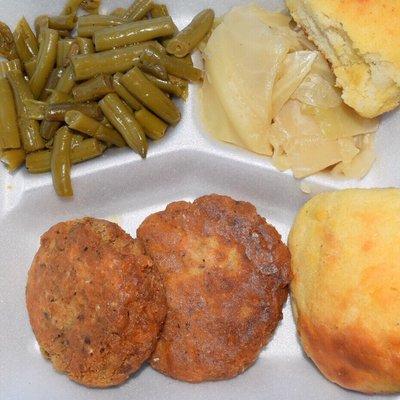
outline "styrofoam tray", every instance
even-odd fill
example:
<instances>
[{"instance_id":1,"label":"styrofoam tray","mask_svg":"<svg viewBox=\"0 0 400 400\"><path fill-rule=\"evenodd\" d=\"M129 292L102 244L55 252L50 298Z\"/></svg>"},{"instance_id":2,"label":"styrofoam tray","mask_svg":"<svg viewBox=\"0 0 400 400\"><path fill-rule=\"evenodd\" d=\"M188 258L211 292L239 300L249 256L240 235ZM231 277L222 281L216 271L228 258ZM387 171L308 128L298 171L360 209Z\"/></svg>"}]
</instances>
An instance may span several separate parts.
<instances>
[{"instance_id":1,"label":"styrofoam tray","mask_svg":"<svg viewBox=\"0 0 400 400\"><path fill-rule=\"evenodd\" d=\"M151 144L148 158L144 161L129 150L111 150L99 159L73 167L74 199L62 200L54 194L50 175L31 176L23 170L9 176L2 167L0 173L0 308L0 400L73 399L186 399L357 399L365 396L344 390L325 380L303 353L297 339L289 302L284 309L284 317L273 338L255 365L243 374L233 380L198 384L182 383L163 376L146 366L127 382L117 388L98 390L86 388L70 381L63 375L56 373L51 364L42 357L29 324L25 304L25 287L28 269L39 244L40 235L58 221L90 215L116 222L133 235L141 222L148 214L164 208L167 203L181 199L192 200L201 195L211 193L227 194L235 198L252 202L263 216L277 228L285 240L297 210L310 197L299 190L299 183L288 173L280 173L273 168L268 159L213 140L203 131L198 114L197 88L192 85L189 102L180 104L184 119L165 139ZM400 112L395 112L383 117L377 141L378 159L369 175L363 181L338 181L324 175L306 179L314 194L321 191L347 187L400 186ZM23 14L32 23L35 16L46 13L58 14L65 0L18 1L0 0L0 19L13 26ZM228 11L232 6L247 3L239 0L168 0L167 4L178 26L183 26L200 10L210 6L219 14ZM104 0L103 9L107 11L119 6L126 6L129 2ZM283 9L283 2L266 0L259 2L271 9Z\"/></svg>"}]
</instances>

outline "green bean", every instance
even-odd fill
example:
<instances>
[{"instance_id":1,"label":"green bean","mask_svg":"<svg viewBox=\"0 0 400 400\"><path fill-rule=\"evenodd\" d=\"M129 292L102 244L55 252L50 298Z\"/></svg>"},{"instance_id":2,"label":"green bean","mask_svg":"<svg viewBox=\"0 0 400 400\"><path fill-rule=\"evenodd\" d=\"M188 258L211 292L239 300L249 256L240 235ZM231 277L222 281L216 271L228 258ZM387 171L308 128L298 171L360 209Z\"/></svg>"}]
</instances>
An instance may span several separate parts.
<instances>
[{"instance_id":1,"label":"green bean","mask_svg":"<svg viewBox=\"0 0 400 400\"><path fill-rule=\"evenodd\" d=\"M23 149L14 149L10 150L7 150L1 153L1 160L5 165L6 163L7 168L10 172L14 172L17 169L24 163L25 159L25 153Z\"/></svg>"},{"instance_id":2,"label":"green bean","mask_svg":"<svg viewBox=\"0 0 400 400\"><path fill-rule=\"evenodd\" d=\"M71 150L72 150L80 145L84 139L84 137L82 135L73 133L71 136Z\"/></svg>"},{"instance_id":3,"label":"green bean","mask_svg":"<svg viewBox=\"0 0 400 400\"><path fill-rule=\"evenodd\" d=\"M7 77L13 92L18 119L18 124L23 147L27 153L41 149L45 146L39 132L39 125L37 121L28 118L27 109L25 104L25 100L33 99L33 96L29 86L21 71L16 70L7 72Z\"/></svg>"},{"instance_id":4,"label":"green bean","mask_svg":"<svg viewBox=\"0 0 400 400\"><path fill-rule=\"evenodd\" d=\"M71 155L71 160L73 164L79 163L99 156L103 153L106 148L106 146L95 138L84 139L81 144L73 149Z\"/></svg>"},{"instance_id":5,"label":"green bean","mask_svg":"<svg viewBox=\"0 0 400 400\"><path fill-rule=\"evenodd\" d=\"M215 16L214 10L206 9L195 16L189 25L173 37L168 43L166 47L168 53L175 55L177 57L181 58L191 53L212 28Z\"/></svg>"},{"instance_id":6,"label":"green bean","mask_svg":"<svg viewBox=\"0 0 400 400\"><path fill-rule=\"evenodd\" d=\"M55 88L55 92L61 92L67 94L71 93L72 90L75 84L74 78L73 69L70 65L64 71L61 76ZM56 102L52 97L51 95L49 101L50 102Z\"/></svg>"},{"instance_id":7,"label":"green bean","mask_svg":"<svg viewBox=\"0 0 400 400\"><path fill-rule=\"evenodd\" d=\"M54 140L54 137L50 138L52 139L47 140L45 144L45 148L50 149L52 149ZM29 153L32 154L34 153Z\"/></svg>"},{"instance_id":8,"label":"green bean","mask_svg":"<svg viewBox=\"0 0 400 400\"><path fill-rule=\"evenodd\" d=\"M54 92L58 94L53 97L54 103L50 103L29 99L25 100L24 103L27 109L27 118L37 120L56 121L60 122L64 121L65 113L71 110L78 110L91 117L100 120L104 117L97 103L92 102L80 103L69 102L70 98L67 94L60 92Z\"/></svg>"},{"instance_id":9,"label":"green bean","mask_svg":"<svg viewBox=\"0 0 400 400\"><path fill-rule=\"evenodd\" d=\"M67 30L57 30L57 32L59 35L59 37L65 38L69 38L71 36L71 32ZM40 44L40 41L39 42Z\"/></svg>"},{"instance_id":10,"label":"green bean","mask_svg":"<svg viewBox=\"0 0 400 400\"><path fill-rule=\"evenodd\" d=\"M135 97L131 95L128 91L122 84L120 80L123 75L122 73L116 73L113 77L113 86L116 93L134 110L139 110L143 107L142 106Z\"/></svg>"},{"instance_id":11,"label":"green bean","mask_svg":"<svg viewBox=\"0 0 400 400\"><path fill-rule=\"evenodd\" d=\"M55 68L51 73L41 94L39 98L39 100L44 101L48 99L50 95L50 91L56 88L57 85L64 71L63 68Z\"/></svg>"},{"instance_id":12,"label":"green bean","mask_svg":"<svg viewBox=\"0 0 400 400\"><path fill-rule=\"evenodd\" d=\"M126 22L121 18L117 16L113 15L86 15L82 16L78 16L78 25L83 26L97 25L98 26L108 27L113 26L120 25Z\"/></svg>"},{"instance_id":13,"label":"green bean","mask_svg":"<svg viewBox=\"0 0 400 400\"><path fill-rule=\"evenodd\" d=\"M121 100L117 94L112 93L105 96L100 102L100 106L104 114L114 127L122 135L129 147L138 152L142 158L145 158L147 153L147 146L148 146L145 134L142 128L136 120L133 113L129 107Z\"/></svg>"},{"instance_id":14,"label":"green bean","mask_svg":"<svg viewBox=\"0 0 400 400\"><path fill-rule=\"evenodd\" d=\"M7 72L15 70L22 70L21 61L18 59L13 59L15 60L4 61L0 61L0 78L2 78L6 77L7 73Z\"/></svg>"},{"instance_id":15,"label":"green bean","mask_svg":"<svg viewBox=\"0 0 400 400\"><path fill-rule=\"evenodd\" d=\"M70 31L74 29L76 22L76 18L75 14L67 14L69 15L51 16L50 15L48 22L48 26L50 29L59 30L66 30Z\"/></svg>"},{"instance_id":16,"label":"green bean","mask_svg":"<svg viewBox=\"0 0 400 400\"><path fill-rule=\"evenodd\" d=\"M168 126L167 124L145 108L143 108L140 110L135 112L135 117L139 123L143 128L147 136L154 140L158 140L164 136Z\"/></svg>"},{"instance_id":17,"label":"green bean","mask_svg":"<svg viewBox=\"0 0 400 400\"><path fill-rule=\"evenodd\" d=\"M37 39L38 39L39 43L40 43L41 38L41 34L44 29L48 28L49 22L49 17L46 15L41 15L37 17L36 16L34 23L35 30Z\"/></svg>"},{"instance_id":18,"label":"green bean","mask_svg":"<svg viewBox=\"0 0 400 400\"><path fill-rule=\"evenodd\" d=\"M50 94L49 98L47 99L47 103L52 103L73 102L73 97L71 91L74 86L74 81L69 77L73 76L72 70L70 66L66 68L61 68L62 72L60 77L56 84L55 88L51 89L47 89Z\"/></svg>"},{"instance_id":19,"label":"green bean","mask_svg":"<svg viewBox=\"0 0 400 400\"><path fill-rule=\"evenodd\" d=\"M27 117L36 120L43 120L46 110L48 104L45 102L30 99L26 99L24 102L27 109Z\"/></svg>"},{"instance_id":20,"label":"green bean","mask_svg":"<svg viewBox=\"0 0 400 400\"><path fill-rule=\"evenodd\" d=\"M121 18L116 16L108 15L86 15L84 16L78 17L77 24L77 32L78 36L85 37L92 37L95 32L104 28L109 27L120 25L126 22Z\"/></svg>"},{"instance_id":21,"label":"green bean","mask_svg":"<svg viewBox=\"0 0 400 400\"><path fill-rule=\"evenodd\" d=\"M61 126L63 122L53 121L43 120L40 125L40 134L44 139L48 140L52 139L55 133ZM61 103L69 100L69 95L63 92L53 91L51 94L49 101L52 105L53 104ZM52 100L51 103L50 99Z\"/></svg>"},{"instance_id":22,"label":"green bean","mask_svg":"<svg viewBox=\"0 0 400 400\"><path fill-rule=\"evenodd\" d=\"M138 65L141 70L158 78L163 80L167 80L168 78L168 74L166 70L165 66L164 66L160 64L155 64L145 61L143 61Z\"/></svg>"},{"instance_id":23,"label":"green bean","mask_svg":"<svg viewBox=\"0 0 400 400\"><path fill-rule=\"evenodd\" d=\"M72 134L71 135L71 151L73 150L81 144L85 139L82 135L74 133ZM51 149L53 148L54 138L53 136L51 139L46 142L45 146L47 149ZM29 153L29 155L34 154L40 153L41 151L33 153ZM50 157L49 159L49 171L50 169Z\"/></svg>"},{"instance_id":24,"label":"green bean","mask_svg":"<svg viewBox=\"0 0 400 400\"><path fill-rule=\"evenodd\" d=\"M64 126L57 131L54 137L53 149L51 156L51 168L53 183L56 192L59 196L64 197L72 196L73 194L70 172L71 168L71 148L71 132L68 128Z\"/></svg>"},{"instance_id":25,"label":"green bean","mask_svg":"<svg viewBox=\"0 0 400 400\"><path fill-rule=\"evenodd\" d=\"M57 82L56 89L50 89L50 96L46 103L50 104L70 103L74 102L73 101L73 98L71 94L67 93L57 90L57 86L58 84Z\"/></svg>"},{"instance_id":26,"label":"green bean","mask_svg":"<svg viewBox=\"0 0 400 400\"><path fill-rule=\"evenodd\" d=\"M125 72L138 63L140 55L148 45L144 45L138 44L139 45L130 46L123 48L92 54L73 56L71 60L74 72L74 76L77 81L81 80L85 80L101 73L110 74L118 72Z\"/></svg>"},{"instance_id":27,"label":"green bean","mask_svg":"<svg viewBox=\"0 0 400 400\"><path fill-rule=\"evenodd\" d=\"M154 4L152 9L150 12L152 18L155 18L166 17L170 16L167 6L163 4ZM173 22L174 30L174 31L172 35L176 34L179 31L175 24ZM164 43L164 41L161 42ZM167 40L169 39L164 39Z\"/></svg>"},{"instance_id":28,"label":"green bean","mask_svg":"<svg viewBox=\"0 0 400 400\"><path fill-rule=\"evenodd\" d=\"M81 6L81 8L90 13L98 13L98 10L100 6L101 1L99 0L83 0L83 1L80 6Z\"/></svg>"},{"instance_id":29,"label":"green bean","mask_svg":"<svg viewBox=\"0 0 400 400\"><path fill-rule=\"evenodd\" d=\"M102 124L94 119L89 117L78 111L68 111L65 116L65 122L68 124L69 128L86 134L104 142L110 143L116 146L121 147L125 147L126 143L122 137L117 131Z\"/></svg>"},{"instance_id":30,"label":"green bean","mask_svg":"<svg viewBox=\"0 0 400 400\"><path fill-rule=\"evenodd\" d=\"M135 0L131 6L127 9L124 15L124 19L127 21L138 21L143 19L153 7L153 1L151 0Z\"/></svg>"},{"instance_id":31,"label":"green bean","mask_svg":"<svg viewBox=\"0 0 400 400\"><path fill-rule=\"evenodd\" d=\"M82 135L76 133L72 133L71 136L71 151L73 150L82 143L85 139ZM45 147L48 149L53 149L54 137L52 138L46 142ZM28 153L31 154L35 154L33 153Z\"/></svg>"},{"instance_id":32,"label":"green bean","mask_svg":"<svg viewBox=\"0 0 400 400\"><path fill-rule=\"evenodd\" d=\"M94 138L88 138L90 139L85 139L76 146L72 148L70 153L71 163L75 164L89 160L99 156L104 152L106 146ZM37 152L31 153L26 156L26 167L29 172L35 174L49 172L51 169L51 150L43 150Z\"/></svg>"},{"instance_id":33,"label":"green bean","mask_svg":"<svg viewBox=\"0 0 400 400\"><path fill-rule=\"evenodd\" d=\"M46 89L50 89L48 90L54 89L56 88L59 81L62 76L63 76L64 70L63 68L54 68L49 77L49 79L47 83L46 84Z\"/></svg>"},{"instance_id":34,"label":"green bean","mask_svg":"<svg viewBox=\"0 0 400 400\"><path fill-rule=\"evenodd\" d=\"M56 63L58 68L61 68L67 66L67 59L69 52L69 51L75 40L71 38L65 38L67 39L62 39L58 41L57 46L57 56Z\"/></svg>"},{"instance_id":35,"label":"green bean","mask_svg":"<svg viewBox=\"0 0 400 400\"><path fill-rule=\"evenodd\" d=\"M21 71L17 70L7 72L7 77L12 89L18 117L27 117L27 112L25 102L25 100L29 99L33 99L33 96L28 84L23 75Z\"/></svg>"},{"instance_id":36,"label":"green bean","mask_svg":"<svg viewBox=\"0 0 400 400\"><path fill-rule=\"evenodd\" d=\"M36 36L38 40L39 45L39 47L42 40L43 35L42 34L44 30L49 28L50 22L50 17L46 15L39 15L35 20L34 24L35 28ZM71 33L69 30L65 30L55 29L60 37L69 37Z\"/></svg>"},{"instance_id":37,"label":"green bean","mask_svg":"<svg viewBox=\"0 0 400 400\"><path fill-rule=\"evenodd\" d=\"M173 23L171 17L162 17L156 19L131 22L121 25L108 28L105 28L94 33L93 40L95 45L96 51L108 50L117 47L121 47L144 41L148 41L158 37L169 36L174 32Z\"/></svg>"},{"instance_id":38,"label":"green bean","mask_svg":"<svg viewBox=\"0 0 400 400\"><path fill-rule=\"evenodd\" d=\"M40 125L40 134L44 139L49 140L53 138L57 130L61 127L62 123L58 122L43 120Z\"/></svg>"},{"instance_id":39,"label":"green bean","mask_svg":"<svg viewBox=\"0 0 400 400\"><path fill-rule=\"evenodd\" d=\"M185 79L173 75L169 75L169 81L172 83L182 87L182 88L186 88L186 90L188 90L189 82Z\"/></svg>"},{"instance_id":40,"label":"green bean","mask_svg":"<svg viewBox=\"0 0 400 400\"><path fill-rule=\"evenodd\" d=\"M1 98L0 107L0 149L15 149L21 147L19 132L17 121L17 115L14 102L13 94L10 86L6 78L0 78L0 100Z\"/></svg>"},{"instance_id":41,"label":"green bean","mask_svg":"<svg viewBox=\"0 0 400 400\"><path fill-rule=\"evenodd\" d=\"M111 15L123 18L124 14L125 16L126 9L121 7L115 9L109 14Z\"/></svg>"},{"instance_id":42,"label":"green bean","mask_svg":"<svg viewBox=\"0 0 400 400\"><path fill-rule=\"evenodd\" d=\"M64 61L64 67L70 65L70 61L72 57L77 55L80 54L80 48L79 44L75 41L74 41L68 51L66 55L66 59Z\"/></svg>"},{"instance_id":43,"label":"green bean","mask_svg":"<svg viewBox=\"0 0 400 400\"><path fill-rule=\"evenodd\" d=\"M39 15L35 20L34 24L35 28L36 36L40 46L40 43L42 39L42 34L43 30L49 28L50 22L49 23L50 17L46 15ZM69 37L70 35L70 31L65 29L66 30L62 30L58 29L57 31L60 37Z\"/></svg>"},{"instance_id":44,"label":"green bean","mask_svg":"<svg viewBox=\"0 0 400 400\"><path fill-rule=\"evenodd\" d=\"M72 91L75 101L79 102L83 102L98 99L104 97L105 95L114 91L111 76L104 74L100 74L95 77L80 84L76 86Z\"/></svg>"},{"instance_id":45,"label":"green bean","mask_svg":"<svg viewBox=\"0 0 400 400\"><path fill-rule=\"evenodd\" d=\"M163 4L158 5L156 3L151 11L151 14L152 18L157 18L170 15L167 6ZM173 36L174 35L179 32L179 31L175 24L174 25L174 31L172 35L166 38L160 40L162 46L167 46L168 42ZM165 49L161 52L165 53L166 52L165 47L163 47Z\"/></svg>"},{"instance_id":46,"label":"green bean","mask_svg":"<svg viewBox=\"0 0 400 400\"><path fill-rule=\"evenodd\" d=\"M45 29L42 33L42 39L39 50L37 64L35 71L30 80L30 86L33 94L35 98L39 97L53 68L56 60L57 52L58 32L54 30L49 29Z\"/></svg>"},{"instance_id":47,"label":"green bean","mask_svg":"<svg viewBox=\"0 0 400 400\"><path fill-rule=\"evenodd\" d=\"M152 18L157 18L170 15L167 6L164 4L153 4L153 6L150 12Z\"/></svg>"},{"instance_id":48,"label":"green bean","mask_svg":"<svg viewBox=\"0 0 400 400\"><path fill-rule=\"evenodd\" d=\"M48 103L52 104L55 103L60 103L67 102L70 98L69 94L75 84L73 77L72 67L68 66L64 71L61 77L56 86L55 90L51 91L50 97L48 99ZM43 120L40 126L40 134L43 138L48 140L52 138L57 130L59 129L62 124L61 122L53 121L49 121Z\"/></svg>"},{"instance_id":49,"label":"green bean","mask_svg":"<svg viewBox=\"0 0 400 400\"><path fill-rule=\"evenodd\" d=\"M78 26L77 30L77 34L82 37L88 38L92 38L95 33L96 32L101 30L105 28L104 26L96 25L87 25L85 26Z\"/></svg>"},{"instance_id":50,"label":"green bean","mask_svg":"<svg viewBox=\"0 0 400 400\"><path fill-rule=\"evenodd\" d=\"M202 79L202 71L190 65L185 61L172 56L165 55L158 52L152 48L146 48L143 52L140 58L142 62L156 63L164 65L168 73L181 78L191 81L198 81Z\"/></svg>"},{"instance_id":51,"label":"green bean","mask_svg":"<svg viewBox=\"0 0 400 400\"><path fill-rule=\"evenodd\" d=\"M192 56L193 55L189 54L182 58L182 61L185 61L188 65L192 66L194 65L193 62Z\"/></svg>"},{"instance_id":52,"label":"green bean","mask_svg":"<svg viewBox=\"0 0 400 400\"><path fill-rule=\"evenodd\" d=\"M35 57L30 60L24 63L24 68L29 78L31 78L33 75L36 69L37 63L37 57Z\"/></svg>"},{"instance_id":53,"label":"green bean","mask_svg":"<svg viewBox=\"0 0 400 400\"><path fill-rule=\"evenodd\" d=\"M17 59L18 57L16 46L15 44L13 35L10 29L5 23L1 22L0 23L0 56L2 56L8 59L9 60Z\"/></svg>"},{"instance_id":54,"label":"green bean","mask_svg":"<svg viewBox=\"0 0 400 400\"><path fill-rule=\"evenodd\" d=\"M37 152L31 153L26 156L25 165L29 173L40 173L49 172L51 169L51 150L43 150Z\"/></svg>"},{"instance_id":55,"label":"green bean","mask_svg":"<svg viewBox=\"0 0 400 400\"><path fill-rule=\"evenodd\" d=\"M57 121L59 122L64 121L65 115L68 111L74 110L75 111L79 111L88 116L95 119L100 120L103 118L103 115L100 108L97 103L93 102L88 103L66 103L48 104L46 110L44 117L47 121Z\"/></svg>"},{"instance_id":56,"label":"green bean","mask_svg":"<svg viewBox=\"0 0 400 400\"><path fill-rule=\"evenodd\" d=\"M160 43L159 42L154 40L155 41L142 42L144 43L148 43L149 47L153 48L159 52L159 53L166 54L166 50L164 46Z\"/></svg>"},{"instance_id":57,"label":"green bean","mask_svg":"<svg viewBox=\"0 0 400 400\"><path fill-rule=\"evenodd\" d=\"M24 149L27 153L35 151L44 148L44 144L43 140L40 135L40 130L38 121L28 118L22 117L18 119L18 124L22 140L22 144Z\"/></svg>"},{"instance_id":58,"label":"green bean","mask_svg":"<svg viewBox=\"0 0 400 400\"><path fill-rule=\"evenodd\" d=\"M179 121L181 117L179 109L176 106L160 89L146 78L142 72L136 67L135 67L127 73L121 78L121 82L128 90L134 96L143 104L166 122L172 125L176 125Z\"/></svg>"},{"instance_id":59,"label":"green bean","mask_svg":"<svg viewBox=\"0 0 400 400\"><path fill-rule=\"evenodd\" d=\"M146 78L153 83L160 89L165 92L176 96L186 100L188 96L188 82L181 80L175 83L170 81L162 80L151 75L145 74ZM170 80L172 77L170 75Z\"/></svg>"},{"instance_id":60,"label":"green bean","mask_svg":"<svg viewBox=\"0 0 400 400\"><path fill-rule=\"evenodd\" d=\"M68 0L64 7L63 11L62 11L61 15L71 15L69 14L75 15L83 0Z\"/></svg>"},{"instance_id":61,"label":"green bean","mask_svg":"<svg viewBox=\"0 0 400 400\"><path fill-rule=\"evenodd\" d=\"M90 54L95 52L94 47L94 45L91 39L90 38L86 38L78 37L75 39L79 46L80 52L80 54Z\"/></svg>"},{"instance_id":62,"label":"green bean","mask_svg":"<svg viewBox=\"0 0 400 400\"><path fill-rule=\"evenodd\" d=\"M35 35L24 17L18 23L15 29L13 34L17 53L22 62L26 62L37 56L38 52L38 43Z\"/></svg>"},{"instance_id":63,"label":"green bean","mask_svg":"<svg viewBox=\"0 0 400 400\"><path fill-rule=\"evenodd\" d=\"M102 120L99 122L103 125L109 128L113 128L113 127L107 118L104 116Z\"/></svg>"}]
</instances>

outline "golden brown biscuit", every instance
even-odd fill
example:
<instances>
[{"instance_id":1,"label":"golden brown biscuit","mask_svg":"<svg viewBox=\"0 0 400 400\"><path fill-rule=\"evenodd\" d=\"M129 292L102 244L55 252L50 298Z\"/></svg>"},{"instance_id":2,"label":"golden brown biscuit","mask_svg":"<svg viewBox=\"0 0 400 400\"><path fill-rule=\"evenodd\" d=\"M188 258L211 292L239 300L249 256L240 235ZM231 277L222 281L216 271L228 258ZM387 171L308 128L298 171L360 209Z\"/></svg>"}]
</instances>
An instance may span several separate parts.
<instances>
[{"instance_id":1,"label":"golden brown biscuit","mask_svg":"<svg viewBox=\"0 0 400 400\"><path fill-rule=\"evenodd\" d=\"M236 201L224 196L212 195L200 198L193 203L183 202L172 203L164 211L149 216L138 229L138 237L143 243L147 253L151 256L162 275L166 292L168 309L166 321L155 351L149 361L153 368L176 379L193 382L231 378L242 372L255 362L262 348L268 341L282 316L282 307L286 299L290 277L290 257L287 247L282 243L276 230L257 214L255 207L248 203Z\"/></svg>"},{"instance_id":2,"label":"golden brown biscuit","mask_svg":"<svg viewBox=\"0 0 400 400\"><path fill-rule=\"evenodd\" d=\"M287 5L294 19L305 31L331 63L337 78L337 85L343 88L343 100L360 114L365 117L371 118L393 109L399 105L400 99L400 2L396 0L286 0Z\"/></svg>"},{"instance_id":3,"label":"golden brown biscuit","mask_svg":"<svg viewBox=\"0 0 400 400\"><path fill-rule=\"evenodd\" d=\"M26 301L32 328L43 352L51 361L56 369L68 375L72 380L88 386L101 387L120 384L139 368L153 351L166 311L165 295L159 275L149 257L145 255L139 242L135 241L115 224L102 220L86 218L57 224L41 237L41 244L29 272L26 294Z\"/></svg>"},{"instance_id":4,"label":"golden brown biscuit","mask_svg":"<svg viewBox=\"0 0 400 400\"><path fill-rule=\"evenodd\" d=\"M400 189L354 189L318 195L307 203L298 214L289 238L289 246L292 257L293 280L291 284L292 303L300 338L305 351L328 379L346 388L368 393L400 391Z\"/></svg>"}]
</instances>

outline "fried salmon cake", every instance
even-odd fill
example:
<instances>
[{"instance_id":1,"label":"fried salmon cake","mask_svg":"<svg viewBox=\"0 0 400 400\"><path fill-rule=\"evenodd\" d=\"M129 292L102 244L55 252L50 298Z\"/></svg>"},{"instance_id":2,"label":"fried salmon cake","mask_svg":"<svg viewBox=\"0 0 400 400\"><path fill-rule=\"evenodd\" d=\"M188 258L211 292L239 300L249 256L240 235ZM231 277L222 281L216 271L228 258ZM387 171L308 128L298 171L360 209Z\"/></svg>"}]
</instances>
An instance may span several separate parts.
<instances>
[{"instance_id":1,"label":"fried salmon cake","mask_svg":"<svg viewBox=\"0 0 400 400\"><path fill-rule=\"evenodd\" d=\"M166 304L163 286L159 275L150 258L144 254L141 244L134 240L117 225L107 221L87 218L57 224L41 237L41 244L29 272L26 293L26 302L32 328L44 355L50 359L56 369L66 374L74 381L91 387L105 387L122 383L146 361L154 349L160 329L166 314Z\"/></svg>"},{"instance_id":2,"label":"fried salmon cake","mask_svg":"<svg viewBox=\"0 0 400 400\"><path fill-rule=\"evenodd\" d=\"M138 229L138 237L161 273L166 291L168 311L163 329L155 350L150 359L151 367L174 378L190 382L225 379L238 375L255 362L261 350L270 338L282 316L282 307L287 297L290 278L290 254L276 230L257 214L255 207L249 203L237 201L225 196L211 195L199 198L192 203L182 202L171 203L164 211L149 216Z\"/></svg>"}]
</instances>

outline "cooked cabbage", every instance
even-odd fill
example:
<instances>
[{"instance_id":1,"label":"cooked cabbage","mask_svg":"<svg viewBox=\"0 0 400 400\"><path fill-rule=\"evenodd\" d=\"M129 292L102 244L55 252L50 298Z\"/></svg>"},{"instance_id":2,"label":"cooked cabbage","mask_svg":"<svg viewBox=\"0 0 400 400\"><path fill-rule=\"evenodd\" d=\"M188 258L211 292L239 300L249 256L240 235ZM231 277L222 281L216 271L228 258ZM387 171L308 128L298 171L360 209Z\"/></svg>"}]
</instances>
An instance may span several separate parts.
<instances>
[{"instance_id":1,"label":"cooked cabbage","mask_svg":"<svg viewBox=\"0 0 400 400\"><path fill-rule=\"evenodd\" d=\"M244 146L250 150L262 154L271 155L271 148L268 138L268 132L272 118L271 112L272 106L272 91L276 75L281 64L288 51L288 46L272 33L272 28L266 25L252 12L246 13L244 18L240 8L236 8L224 17L223 21L214 31L209 40L204 53L205 59L206 75L227 116L236 132L232 132L233 137L239 135ZM205 102L209 101L204 92L202 97Z\"/></svg>"},{"instance_id":2,"label":"cooked cabbage","mask_svg":"<svg viewBox=\"0 0 400 400\"><path fill-rule=\"evenodd\" d=\"M343 175L349 178L356 179L361 179L368 173L372 166L376 158L374 150L374 142L375 134L366 134L368 135L363 135L358 138L357 146L359 150L358 154L350 161L346 161L344 160L335 166L332 171L333 174Z\"/></svg>"},{"instance_id":3,"label":"cooked cabbage","mask_svg":"<svg viewBox=\"0 0 400 400\"><path fill-rule=\"evenodd\" d=\"M321 131L318 123L313 116L303 112L301 103L296 100L289 100L281 110L272 126L271 139L272 144L275 150L286 155L285 162L292 169L293 173L296 178L302 178L320 171L345 159L352 158L359 152L355 145L344 141L333 140L328 137L321 135ZM281 167L278 159L278 166Z\"/></svg>"},{"instance_id":4,"label":"cooked cabbage","mask_svg":"<svg viewBox=\"0 0 400 400\"><path fill-rule=\"evenodd\" d=\"M378 127L377 119L369 119L361 117L350 108L342 102L338 107L332 108L312 107L305 105L301 106L305 113L313 116L319 125L322 136L332 139L339 139L339 138L356 136L362 134L371 133L376 131Z\"/></svg>"},{"instance_id":5,"label":"cooked cabbage","mask_svg":"<svg viewBox=\"0 0 400 400\"><path fill-rule=\"evenodd\" d=\"M332 83L328 81L319 74L315 73L310 73L297 88L295 92L292 94L292 98L298 100L307 105L323 108L332 108L340 106L343 103L338 90L332 86Z\"/></svg>"},{"instance_id":6,"label":"cooked cabbage","mask_svg":"<svg viewBox=\"0 0 400 400\"><path fill-rule=\"evenodd\" d=\"M335 83L335 78L327 62L302 33L291 28L288 15L271 12L253 4L234 8L223 17L212 33L203 52L206 74L201 93L202 113L206 128L218 139L247 149L260 154L271 156L273 164L280 170L291 169L295 177L302 178L329 168L335 174L340 174L351 178L364 176L371 166L374 158L372 133L378 129L378 121L362 118L343 103Z\"/></svg>"},{"instance_id":7,"label":"cooked cabbage","mask_svg":"<svg viewBox=\"0 0 400 400\"><path fill-rule=\"evenodd\" d=\"M272 116L274 119L283 106L289 99L299 86L310 71L318 53L314 51L297 51L289 54L284 59L278 72L276 82L273 88L272 99Z\"/></svg>"}]
</instances>

